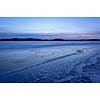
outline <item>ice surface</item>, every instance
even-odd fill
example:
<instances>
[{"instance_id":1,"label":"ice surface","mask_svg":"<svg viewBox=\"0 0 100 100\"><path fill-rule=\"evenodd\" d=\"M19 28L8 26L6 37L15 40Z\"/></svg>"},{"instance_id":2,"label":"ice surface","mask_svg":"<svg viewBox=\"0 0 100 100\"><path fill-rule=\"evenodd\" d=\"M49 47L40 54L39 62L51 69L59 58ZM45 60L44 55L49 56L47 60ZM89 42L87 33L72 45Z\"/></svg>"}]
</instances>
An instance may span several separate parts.
<instances>
[{"instance_id":1,"label":"ice surface","mask_svg":"<svg viewBox=\"0 0 100 100\"><path fill-rule=\"evenodd\" d=\"M78 42L72 41L42 41L44 42L38 41L31 42L25 41L18 42L11 41L13 42L6 42L2 41L4 42L0 42L0 82L34 82L38 83L45 82L50 82L72 83L79 82L83 83L92 82L100 82L100 42L98 41L76 41Z\"/></svg>"}]
</instances>

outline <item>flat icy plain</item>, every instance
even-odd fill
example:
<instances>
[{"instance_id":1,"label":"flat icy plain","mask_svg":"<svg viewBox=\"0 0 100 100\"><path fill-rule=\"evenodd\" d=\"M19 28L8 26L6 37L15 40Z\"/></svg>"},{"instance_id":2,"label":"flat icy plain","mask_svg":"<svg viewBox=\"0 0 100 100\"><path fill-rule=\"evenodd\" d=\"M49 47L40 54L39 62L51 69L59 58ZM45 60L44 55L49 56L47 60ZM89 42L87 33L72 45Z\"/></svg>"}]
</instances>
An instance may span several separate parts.
<instances>
[{"instance_id":1,"label":"flat icy plain","mask_svg":"<svg viewBox=\"0 0 100 100\"><path fill-rule=\"evenodd\" d=\"M20 82L25 83L29 82L36 83L61 83L99 83L100 81L100 42L98 41L35 41L31 42L27 41L10 41L12 42L2 41L4 42L0 42L0 82L8 82L6 83L13 82L11 83Z\"/></svg>"}]
</instances>

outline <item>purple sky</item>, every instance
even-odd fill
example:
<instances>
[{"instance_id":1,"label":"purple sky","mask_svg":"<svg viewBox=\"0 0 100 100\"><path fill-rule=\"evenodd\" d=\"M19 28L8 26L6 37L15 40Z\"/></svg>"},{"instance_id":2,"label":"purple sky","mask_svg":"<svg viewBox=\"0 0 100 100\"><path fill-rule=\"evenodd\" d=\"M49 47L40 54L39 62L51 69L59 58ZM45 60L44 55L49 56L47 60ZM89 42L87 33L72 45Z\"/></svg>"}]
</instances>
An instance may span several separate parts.
<instances>
[{"instance_id":1,"label":"purple sky","mask_svg":"<svg viewBox=\"0 0 100 100\"><path fill-rule=\"evenodd\" d=\"M57 38L72 39L89 38L100 38L100 18L98 17L0 17L0 38L13 37L17 37L15 36L22 37L30 37L35 38L33 37L46 38Z\"/></svg>"}]
</instances>

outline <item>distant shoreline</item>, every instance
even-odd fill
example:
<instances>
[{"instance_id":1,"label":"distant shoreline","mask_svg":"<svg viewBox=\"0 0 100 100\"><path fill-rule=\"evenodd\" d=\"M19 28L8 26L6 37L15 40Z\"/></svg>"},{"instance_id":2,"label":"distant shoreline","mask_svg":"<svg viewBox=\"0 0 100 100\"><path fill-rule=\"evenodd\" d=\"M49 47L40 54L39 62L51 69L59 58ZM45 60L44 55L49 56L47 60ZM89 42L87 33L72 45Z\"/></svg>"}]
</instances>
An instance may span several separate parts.
<instances>
[{"instance_id":1,"label":"distant shoreline","mask_svg":"<svg viewBox=\"0 0 100 100\"><path fill-rule=\"evenodd\" d=\"M28 38L11 38L9 39L0 39L0 41L100 41L100 39L76 39L78 40L70 39L66 40L62 39L49 39L51 40L47 39L40 39Z\"/></svg>"}]
</instances>

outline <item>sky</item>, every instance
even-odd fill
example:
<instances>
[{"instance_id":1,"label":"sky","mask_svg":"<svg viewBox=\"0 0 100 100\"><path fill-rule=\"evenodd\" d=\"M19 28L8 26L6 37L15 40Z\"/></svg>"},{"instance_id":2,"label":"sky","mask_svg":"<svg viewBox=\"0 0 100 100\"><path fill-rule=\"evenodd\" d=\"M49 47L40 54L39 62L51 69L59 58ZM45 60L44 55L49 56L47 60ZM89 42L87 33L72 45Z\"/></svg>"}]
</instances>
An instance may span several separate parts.
<instances>
[{"instance_id":1,"label":"sky","mask_svg":"<svg viewBox=\"0 0 100 100\"><path fill-rule=\"evenodd\" d=\"M27 36L29 35L31 37L40 36L42 39L45 35L46 37L47 38L51 38L49 37L56 38L56 37L59 38L71 39L86 38L100 38L100 18L98 17L0 17L0 36L1 38L6 36Z\"/></svg>"}]
</instances>

